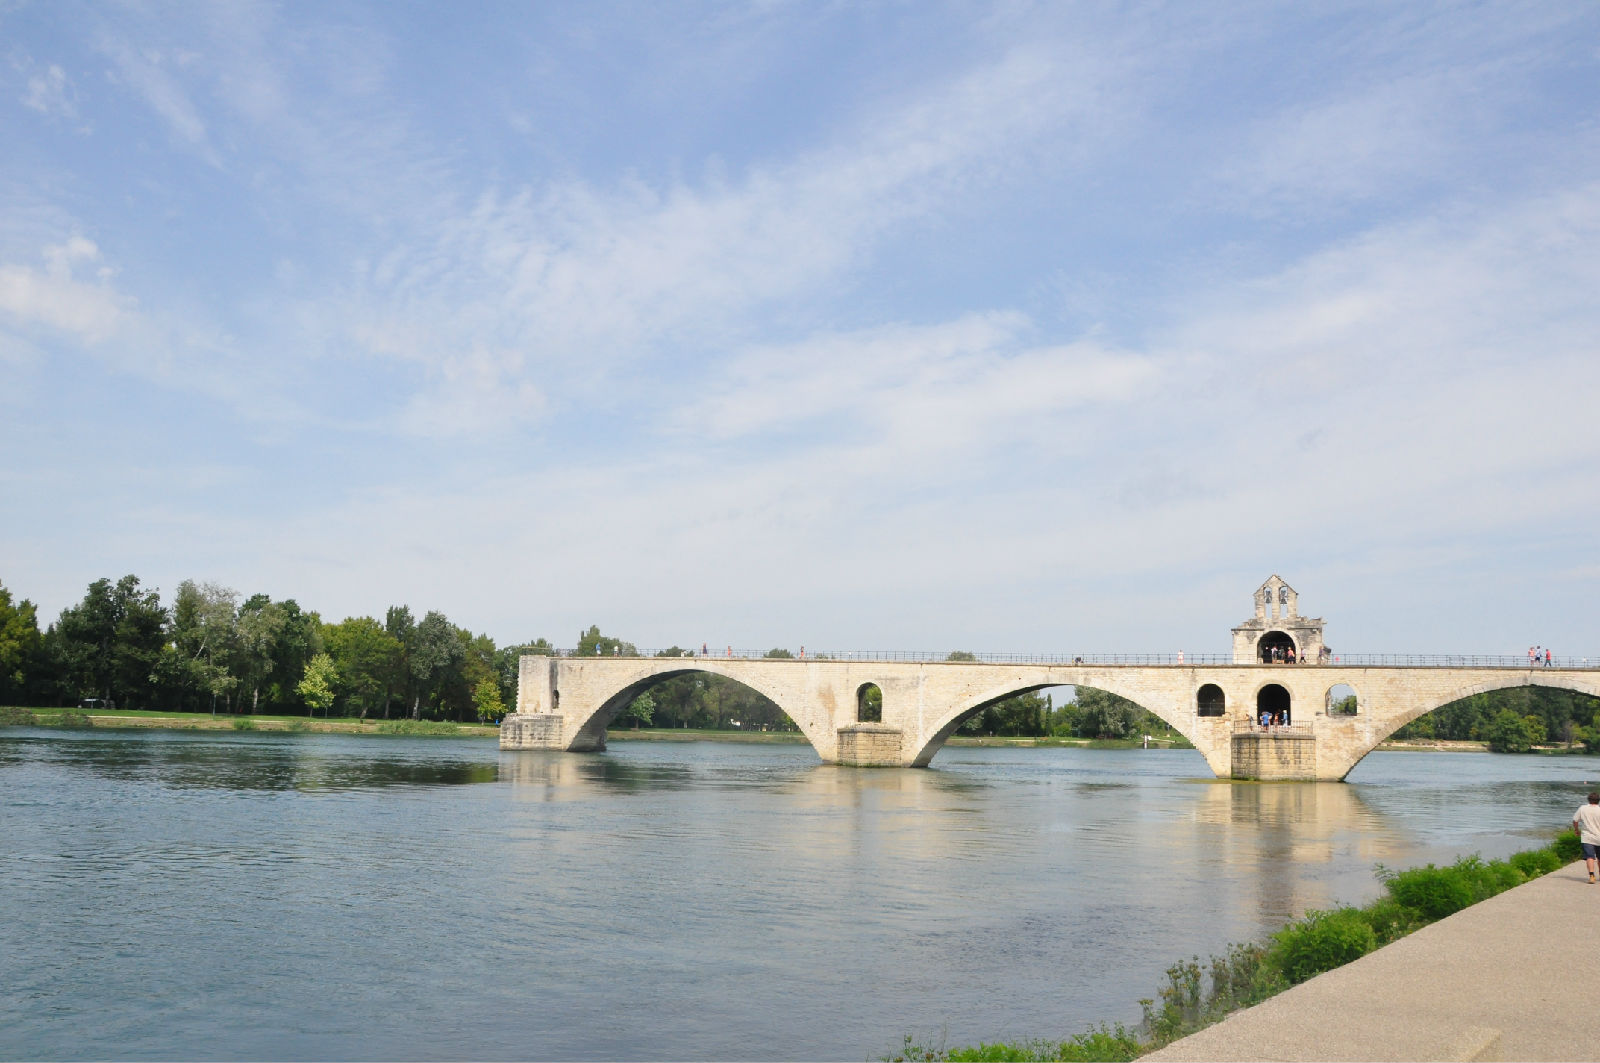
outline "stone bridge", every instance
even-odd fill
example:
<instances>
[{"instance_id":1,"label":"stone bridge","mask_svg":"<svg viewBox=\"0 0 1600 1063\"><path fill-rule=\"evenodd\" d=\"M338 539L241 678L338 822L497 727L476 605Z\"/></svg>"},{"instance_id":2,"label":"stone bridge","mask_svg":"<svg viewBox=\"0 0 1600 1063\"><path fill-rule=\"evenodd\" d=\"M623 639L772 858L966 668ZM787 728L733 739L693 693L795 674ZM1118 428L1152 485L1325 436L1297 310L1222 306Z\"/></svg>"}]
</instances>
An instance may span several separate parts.
<instances>
[{"instance_id":1,"label":"stone bridge","mask_svg":"<svg viewBox=\"0 0 1600 1063\"><path fill-rule=\"evenodd\" d=\"M521 658L517 711L502 722L501 749L604 750L607 724L643 690L670 676L701 672L724 676L755 690L777 704L800 728L824 762L849 765L925 767L963 721L998 701L1023 692L1064 685L1093 687L1122 696L1159 716L1196 745L1217 777L1229 778L1342 780L1364 756L1405 723L1450 702L1480 692L1526 685L1557 687L1600 696L1600 668L1402 666L1313 663L1152 664L1013 664L988 661L866 661L720 658L716 657L598 658L527 656ZM1330 711L1330 693L1336 687L1350 687L1355 699L1353 713ZM1264 731L1256 722L1262 709L1281 710L1289 725ZM881 711L868 711L863 693L874 685L881 693Z\"/></svg>"}]
</instances>

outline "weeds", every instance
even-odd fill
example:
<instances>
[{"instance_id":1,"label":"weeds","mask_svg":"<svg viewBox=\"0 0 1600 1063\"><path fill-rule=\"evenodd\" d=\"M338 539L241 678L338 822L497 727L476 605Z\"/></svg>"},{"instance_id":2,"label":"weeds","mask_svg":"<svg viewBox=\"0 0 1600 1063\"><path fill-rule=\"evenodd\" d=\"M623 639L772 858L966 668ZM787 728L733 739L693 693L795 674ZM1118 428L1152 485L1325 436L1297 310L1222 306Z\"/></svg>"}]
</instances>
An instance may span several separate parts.
<instances>
[{"instance_id":1,"label":"weeds","mask_svg":"<svg viewBox=\"0 0 1600 1063\"><path fill-rule=\"evenodd\" d=\"M39 721L33 712L25 708L10 706L0 706L0 726L34 726Z\"/></svg>"}]
</instances>

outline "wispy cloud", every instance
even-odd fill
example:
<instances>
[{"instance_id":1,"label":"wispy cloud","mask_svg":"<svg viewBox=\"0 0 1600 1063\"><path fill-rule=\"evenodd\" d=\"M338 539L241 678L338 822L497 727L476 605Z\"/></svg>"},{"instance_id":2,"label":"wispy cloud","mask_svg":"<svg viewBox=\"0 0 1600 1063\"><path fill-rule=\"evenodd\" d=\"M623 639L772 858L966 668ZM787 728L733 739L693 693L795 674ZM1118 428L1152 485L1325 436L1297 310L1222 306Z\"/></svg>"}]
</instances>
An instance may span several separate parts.
<instances>
[{"instance_id":1,"label":"wispy cloud","mask_svg":"<svg viewBox=\"0 0 1600 1063\"><path fill-rule=\"evenodd\" d=\"M118 335L136 306L133 300L110 285L110 271L101 264L101 254L94 242L75 236L64 243L43 249L44 266L0 265L0 309L21 327L43 326L69 334L89 344L100 344ZM92 270L92 279L84 279L78 274Z\"/></svg>"}]
</instances>

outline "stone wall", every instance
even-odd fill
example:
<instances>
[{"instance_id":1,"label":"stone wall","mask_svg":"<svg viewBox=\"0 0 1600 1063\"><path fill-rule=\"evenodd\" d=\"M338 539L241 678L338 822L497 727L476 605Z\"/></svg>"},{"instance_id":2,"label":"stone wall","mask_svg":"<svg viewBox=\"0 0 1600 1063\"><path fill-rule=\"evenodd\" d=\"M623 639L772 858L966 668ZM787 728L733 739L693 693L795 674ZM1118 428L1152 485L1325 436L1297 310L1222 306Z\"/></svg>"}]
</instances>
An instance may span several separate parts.
<instances>
[{"instance_id":1,"label":"stone wall","mask_svg":"<svg viewBox=\"0 0 1600 1063\"><path fill-rule=\"evenodd\" d=\"M839 728L837 734L837 762L844 765L861 766L900 766L904 764L902 749L903 734L900 729L876 723L858 723Z\"/></svg>"},{"instance_id":2,"label":"stone wall","mask_svg":"<svg viewBox=\"0 0 1600 1063\"><path fill-rule=\"evenodd\" d=\"M1315 780L1319 778L1317 767L1317 739L1312 733L1260 732L1243 732L1233 735L1231 778L1249 780Z\"/></svg>"}]
</instances>

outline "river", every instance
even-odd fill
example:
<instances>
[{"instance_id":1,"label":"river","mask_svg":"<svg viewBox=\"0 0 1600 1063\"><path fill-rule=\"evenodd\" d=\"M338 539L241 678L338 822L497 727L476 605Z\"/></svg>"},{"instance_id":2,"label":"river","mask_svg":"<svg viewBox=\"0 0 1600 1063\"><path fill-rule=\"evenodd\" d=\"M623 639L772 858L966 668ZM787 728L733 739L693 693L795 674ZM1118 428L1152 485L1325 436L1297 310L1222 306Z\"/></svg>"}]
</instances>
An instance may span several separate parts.
<instances>
[{"instance_id":1,"label":"river","mask_svg":"<svg viewBox=\"0 0 1600 1063\"><path fill-rule=\"evenodd\" d=\"M826 767L807 746L629 742L603 754L500 753L492 740L9 728L0 731L0 1050L5 1059L865 1059L893 1051L907 1032L934 1042L1069 1035L1100 1019L1133 1022L1170 962L1265 934L1299 911L1375 896L1374 865L1408 866L1476 851L1489 858L1543 842L1600 776L1600 759L1377 752L1343 784L1231 784L1213 780L1195 751L948 748L925 771Z\"/></svg>"}]
</instances>

